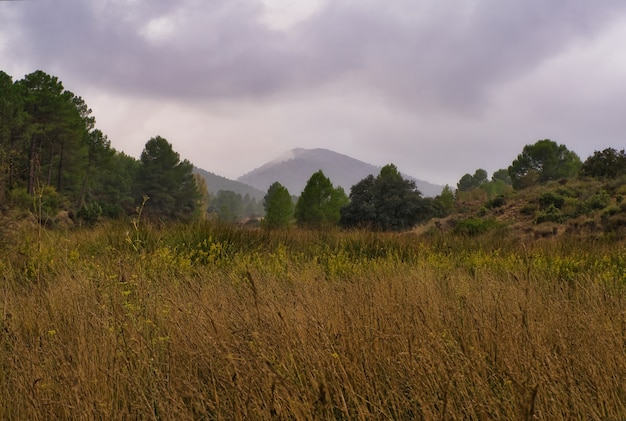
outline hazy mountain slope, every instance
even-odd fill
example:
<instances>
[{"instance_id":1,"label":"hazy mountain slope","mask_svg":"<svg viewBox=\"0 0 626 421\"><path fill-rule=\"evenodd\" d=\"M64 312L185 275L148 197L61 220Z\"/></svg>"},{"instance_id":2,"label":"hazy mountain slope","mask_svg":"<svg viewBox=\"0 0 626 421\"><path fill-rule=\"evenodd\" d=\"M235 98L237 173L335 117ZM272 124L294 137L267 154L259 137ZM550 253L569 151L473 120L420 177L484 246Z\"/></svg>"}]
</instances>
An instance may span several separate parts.
<instances>
[{"instance_id":1,"label":"hazy mountain slope","mask_svg":"<svg viewBox=\"0 0 626 421\"><path fill-rule=\"evenodd\" d=\"M277 181L287 188L292 195L300 195L311 175L321 169L335 186L342 186L348 195L352 186L370 174L377 176L381 168L339 153L324 149L306 149L298 148L289 151L258 168L238 178L239 182L247 184L265 192L273 182ZM435 196L439 194L443 187L403 174L405 178L414 180L418 188L424 196Z\"/></svg>"},{"instance_id":2,"label":"hazy mountain slope","mask_svg":"<svg viewBox=\"0 0 626 421\"><path fill-rule=\"evenodd\" d=\"M249 185L217 175L202 169L194 167L194 173L200 174L206 181L209 192L213 195L216 195L219 190L229 191L233 191L244 196L248 194L258 200L262 200L265 194L267 189L264 191L259 190Z\"/></svg>"}]
</instances>

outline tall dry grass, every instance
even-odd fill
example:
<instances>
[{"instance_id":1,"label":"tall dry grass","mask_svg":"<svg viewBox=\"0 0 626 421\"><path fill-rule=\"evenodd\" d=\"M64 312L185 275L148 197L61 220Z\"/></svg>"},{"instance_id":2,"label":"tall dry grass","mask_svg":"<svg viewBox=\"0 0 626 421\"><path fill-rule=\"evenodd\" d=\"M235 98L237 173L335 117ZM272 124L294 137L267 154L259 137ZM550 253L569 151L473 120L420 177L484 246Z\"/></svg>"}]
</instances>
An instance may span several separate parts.
<instances>
[{"instance_id":1,"label":"tall dry grass","mask_svg":"<svg viewBox=\"0 0 626 421\"><path fill-rule=\"evenodd\" d=\"M179 419L232 420L255 419L476 419L609 420L626 418L626 253L620 244L578 244L549 242L523 246L493 239L432 238L426 241L406 235L378 235L365 233L259 232L216 226L149 228L129 235L125 225L108 225L96 229L66 233L46 231L43 236L24 230L3 248L0 277L0 419Z\"/></svg>"}]
</instances>

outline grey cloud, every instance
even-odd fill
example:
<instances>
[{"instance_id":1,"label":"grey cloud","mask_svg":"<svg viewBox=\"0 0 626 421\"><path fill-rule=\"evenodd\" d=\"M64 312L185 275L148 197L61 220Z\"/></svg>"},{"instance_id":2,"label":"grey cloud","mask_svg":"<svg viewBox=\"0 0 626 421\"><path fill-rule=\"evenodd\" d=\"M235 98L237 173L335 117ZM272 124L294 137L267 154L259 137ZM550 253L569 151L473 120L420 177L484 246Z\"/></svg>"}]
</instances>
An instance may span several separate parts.
<instances>
[{"instance_id":1,"label":"grey cloud","mask_svg":"<svg viewBox=\"0 0 626 421\"><path fill-rule=\"evenodd\" d=\"M421 107L446 107L459 110L478 109L487 100L490 90L556 54L581 36L591 36L618 12L626 10L626 3L615 1L593 3L580 0L568 2L530 0L522 2L493 0L468 1L461 6L457 1L433 1L396 0L391 8L386 1L331 1L317 14L286 32L272 31L259 23L260 6L246 0L188 1L109 1L101 4L76 0L39 1L21 9L22 47L28 50L28 55L37 57L41 66L60 67L91 84L97 83L108 89L145 95L232 98L254 98L324 86L339 81L356 89L369 90L390 101ZM178 25L169 39L152 43L139 33L153 19L171 15Z\"/></svg>"}]
</instances>

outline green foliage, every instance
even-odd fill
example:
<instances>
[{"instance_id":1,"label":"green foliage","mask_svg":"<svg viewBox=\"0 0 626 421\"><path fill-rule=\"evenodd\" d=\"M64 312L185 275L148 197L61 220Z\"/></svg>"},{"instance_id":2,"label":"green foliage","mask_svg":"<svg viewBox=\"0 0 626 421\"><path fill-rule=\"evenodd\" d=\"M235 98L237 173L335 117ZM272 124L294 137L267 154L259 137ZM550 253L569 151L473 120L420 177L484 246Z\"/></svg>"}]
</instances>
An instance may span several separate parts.
<instances>
[{"instance_id":1,"label":"green foliage","mask_svg":"<svg viewBox=\"0 0 626 421\"><path fill-rule=\"evenodd\" d=\"M499 227L498 222L492 219L487 219L472 217L464 219L455 222L454 233L457 234L464 235L472 237L484 234L494 229Z\"/></svg>"},{"instance_id":2,"label":"green foliage","mask_svg":"<svg viewBox=\"0 0 626 421\"><path fill-rule=\"evenodd\" d=\"M241 195L232 191L228 191L220 190L212 202L212 207L216 210L220 221L232 223L240 219L243 215L243 199Z\"/></svg>"},{"instance_id":3,"label":"green foliage","mask_svg":"<svg viewBox=\"0 0 626 421\"><path fill-rule=\"evenodd\" d=\"M509 173L507 169L499 169L492 174L492 178L491 181L496 182L500 181L507 185L511 185L512 183Z\"/></svg>"},{"instance_id":4,"label":"green foliage","mask_svg":"<svg viewBox=\"0 0 626 421\"><path fill-rule=\"evenodd\" d=\"M19 175L19 169L21 164L21 150L23 147L23 140L20 135L23 128L23 122L24 116L22 99L16 86L9 75L0 70L0 202L5 202L9 196L9 191L17 180Z\"/></svg>"},{"instance_id":5,"label":"green foliage","mask_svg":"<svg viewBox=\"0 0 626 421\"><path fill-rule=\"evenodd\" d=\"M542 208L547 208L551 206L560 209L565 202L565 197L557 192L552 191L548 191L542 195L539 199L539 203Z\"/></svg>"},{"instance_id":6,"label":"green foliage","mask_svg":"<svg viewBox=\"0 0 626 421\"><path fill-rule=\"evenodd\" d=\"M263 205L266 213L263 222L263 227L269 229L274 229L287 227L290 223L294 213L294 207L289 190L278 182L274 182L269 188L268 191L263 200Z\"/></svg>"},{"instance_id":7,"label":"green foliage","mask_svg":"<svg viewBox=\"0 0 626 421\"><path fill-rule=\"evenodd\" d=\"M500 179L497 179L492 181L484 183L480 188L487 193L487 197L490 199L500 196L504 196L508 194L512 191L511 185Z\"/></svg>"},{"instance_id":8,"label":"green foliage","mask_svg":"<svg viewBox=\"0 0 626 421\"><path fill-rule=\"evenodd\" d=\"M468 191L480 187L485 184L488 180L488 176L487 172L483 169L477 169L473 176L468 173L463 176L462 177L457 184L457 191Z\"/></svg>"},{"instance_id":9,"label":"green foliage","mask_svg":"<svg viewBox=\"0 0 626 421\"><path fill-rule=\"evenodd\" d=\"M302 227L317 228L335 225L339 222L340 216L340 209L348 203L348 198L341 187L335 188L321 170L311 176L296 204L295 211L295 217L298 225Z\"/></svg>"},{"instance_id":10,"label":"green foliage","mask_svg":"<svg viewBox=\"0 0 626 421\"><path fill-rule=\"evenodd\" d=\"M506 203L506 197L503 195L499 195L488 202L487 206L492 209L499 208L505 205Z\"/></svg>"},{"instance_id":11,"label":"green foliage","mask_svg":"<svg viewBox=\"0 0 626 421\"><path fill-rule=\"evenodd\" d=\"M140 158L141 164L138 170L138 177L136 189L136 193L149 196L150 200L145 209L147 217L164 220L189 220L195 215L200 197L193 174L193 165L187 160L180 161L179 154L174 151L171 144L164 138L158 136L147 141Z\"/></svg>"},{"instance_id":12,"label":"green foliage","mask_svg":"<svg viewBox=\"0 0 626 421\"><path fill-rule=\"evenodd\" d=\"M450 187L450 186L446 184L443 189L439 196L436 197L435 200L438 203L442 210L442 216L446 216L453 212L454 207L455 197L454 193Z\"/></svg>"},{"instance_id":13,"label":"green foliage","mask_svg":"<svg viewBox=\"0 0 626 421\"><path fill-rule=\"evenodd\" d=\"M560 209L552 203L545 208L541 210L535 219L535 223L540 224L540 223L549 222L561 223L564 221L564 217Z\"/></svg>"},{"instance_id":14,"label":"green foliage","mask_svg":"<svg viewBox=\"0 0 626 421\"><path fill-rule=\"evenodd\" d=\"M585 208L589 210L599 210L603 209L607 207L611 204L611 197L604 189L599 192L594 194L588 198L585 202Z\"/></svg>"},{"instance_id":15,"label":"green foliage","mask_svg":"<svg viewBox=\"0 0 626 421\"><path fill-rule=\"evenodd\" d=\"M16 188L11 190L9 194L9 203L11 206L21 210L32 210L33 204L33 197L27 193L25 186L24 188Z\"/></svg>"},{"instance_id":16,"label":"green foliage","mask_svg":"<svg viewBox=\"0 0 626 421\"><path fill-rule=\"evenodd\" d=\"M93 129L94 119L90 117L91 111L81 98L66 90L58 79L41 71L35 71L17 83L22 94L27 128L27 138L25 154L28 164L26 184L28 192L33 194L37 186L46 185L54 186L59 193L67 195L72 201L76 200L80 189L81 176L87 153L86 148L82 141L89 131Z\"/></svg>"},{"instance_id":17,"label":"green foliage","mask_svg":"<svg viewBox=\"0 0 626 421\"><path fill-rule=\"evenodd\" d=\"M576 176L582 164L579 157L573 152L568 150L565 145L560 145L553 141L547 139L538 141L534 144L525 146L522 152L508 169L512 184L515 189L522 189L538 183L543 183L561 178L571 178Z\"/></svg>"},{"instance_id":18,"label":"green foliage","mask_svg":"<svg viewBox=\"0 0 626 421\"><path fill-rule=\"evenodd\" d=\"M50 186L45 186L36 190L35 195L35 211L42 210L43 214L49 217L53 217L57 214L60 209L62 205L63 200L62 196L58 193L54 187Z\"/></svg>"},{"instance_id":19,"label":"green foliage","mask_svg":"<svg viewBox=\"0 0 626 421\"><path fill-rule=\"evenodd\" d=\"M14 83L6 73L0 71L0 199L8 206L24 206L6 198L19 196L24 190L31 198L31 203L42 187L51 186L58 195L66 211L78 213L82 208L95 204L102 209L102 215L106 217L118 217L133 210L134 204L132 189L135 177L136 160L115 152L106 136L100 130L94 130L95 120L91 115L91 111L82 98L65 89L58 78L37 70Z\"/></svg>"},{"instance_id":20,"label":"green foliage","mask_svg":"<svg viewBox=\"0 0 626 421\"><path fill-rule=\"evenodd\" d=\"M580 170L580 174L584 176L598 178L615 178L626 174L626 153L623 149L619 151L612 148L607 148L601 151L595 151L594 154L585 160Z\"/></svg>"},{"instance_id":21,"label":"green foliage","mask_svg":"<svg viewBox=\"0 0 626 421\"><path fill-rule=\"evenodd\" d=\"M345 227L369 227L381 230L402 230L411 228L418 222L425 219L435 213L436 202L427 202L422 198L413 181L404 179L392 163L382 168L380 173L375 179L371 174L351 188L350 203L341 212L341 225ZM448 187L446 194L451 193Z\"/></svg>"}]
</instances>

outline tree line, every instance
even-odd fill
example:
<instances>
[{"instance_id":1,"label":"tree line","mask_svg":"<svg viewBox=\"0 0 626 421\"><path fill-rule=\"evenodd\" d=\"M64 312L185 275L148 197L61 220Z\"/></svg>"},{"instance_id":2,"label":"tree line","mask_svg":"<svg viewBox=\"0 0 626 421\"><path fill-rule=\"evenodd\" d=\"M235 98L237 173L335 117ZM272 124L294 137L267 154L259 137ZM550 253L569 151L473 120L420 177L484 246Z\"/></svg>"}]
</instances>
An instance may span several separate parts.
<instances>
[{"instance_id":1,"label":"tree line","mask_svg":"<svg viewBox=\"0 0 626 421\"><path fill-rule=\"evenodd\" d=\"M271 186L264 200L266 214L264 225L268 228L277 228L289 226L295 218L296 225L307 227L337 225L348 228L356 227L388 231L409 229L417 224L435 217L444 217L452 212L456 201L488 198L495 203L513 190L519 190L554 180L582 177L603 179L626 177L626 153L612 148L597 151L584 162L566 146L547 139L526 146L508 168L495 171L490 180L486 170L478 169L472 174L464 174L458 182L454 192L447 184L436 198L423 198L414 182L404 179L393 164L386 165L376 177L370 175L351 187L350 195L346 196L342 188L334 188L321 170L312 176L294 207L287 189L277 182Z\"/></svg>"},{"instance_id":2,"label":"tree line","mask_svg":"<svg viewBox=\"0 0 626 421\"><path fill-rule=\"evenodd\" d=\"M393 164L385 165L377 176L370 175L353 186L348 194L340 187L335 187L321 170L312 175L299 197L295 198L278 181L269 187L262 203L227 190L210 194L202 177L193 174L193 165L187 160L183 160L166 139L156 136L147 141L139 160L115 150L106 135L95 127L95 118L83 99L65 88L58 78L37 70L16 81L0 70L0 210L31 209L43 221L52 219L58 210L66 210L76 222L93 223L102 218L117 218L135 213L140 205L146 217L161 221L186 220L213 216L229 223L247 216L257 218L265 214L261 224L270 230L295 224L300 227L321 228L332 226L353 227L381 230L404 230L435 217L443 217L452 212L456 200L479 191L494 199L510 191L557 179L577 176L606 178L626 176L626 156L623 150L608 149L597 151L584 162L565 146L547 139L526 146L509 167L494 172L490 180L483 168L462 176L454 191L449 185L435 198L423 197L414 182L404 179Z\"/></svg>"},{"instance_id":3,"label":"tree line","mask_svg":"<svg viewBox=\"0 0 626 421\"><path fill-rule=\"evenodd\" d=\"M58 78L38 70L15 82L8 74L0 71L0 201L3 210L18 208L37 210L37 215L44 220L52 219L58 210L66 210L78 221L90 223L102 217L115 218L133 213L145 198L150 204L145 210L147 216L167 220L190 219L197 215L201 196L192 173L193 167L189 161L180 159L167 140L157 136L147 142L139 160L115 150L106 135L95 127L95 118L83 99L65 88Z\"/></svg>"}]
</instances>

